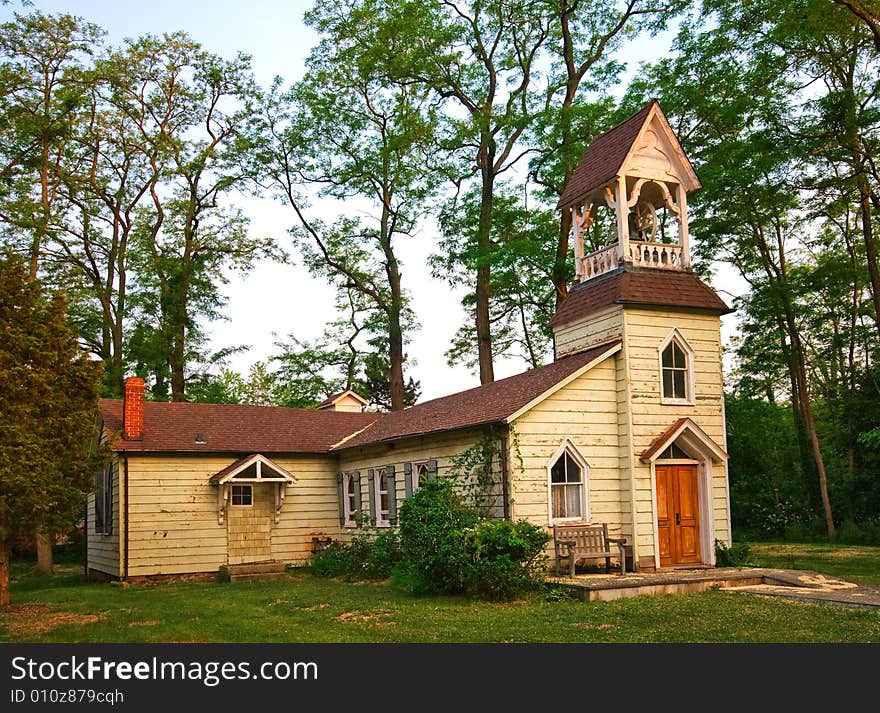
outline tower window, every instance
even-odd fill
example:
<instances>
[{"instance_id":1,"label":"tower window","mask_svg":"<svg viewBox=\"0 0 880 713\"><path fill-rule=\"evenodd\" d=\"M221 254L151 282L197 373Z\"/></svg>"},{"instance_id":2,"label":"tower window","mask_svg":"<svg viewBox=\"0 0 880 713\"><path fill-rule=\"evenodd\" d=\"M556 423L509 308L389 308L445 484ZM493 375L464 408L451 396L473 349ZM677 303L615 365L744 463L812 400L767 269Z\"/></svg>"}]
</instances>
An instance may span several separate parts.
<instances>
[{"instance_id":1,"label":"tower window","mask_svg":"<svg viewBox=\"0 0 880 713\"><path fill-rule=\"evenodd\" d=\"M661 347L661 394L663 402L693 403L692 357L693 351L675 329Z\"/></svg>"}]
</instances>

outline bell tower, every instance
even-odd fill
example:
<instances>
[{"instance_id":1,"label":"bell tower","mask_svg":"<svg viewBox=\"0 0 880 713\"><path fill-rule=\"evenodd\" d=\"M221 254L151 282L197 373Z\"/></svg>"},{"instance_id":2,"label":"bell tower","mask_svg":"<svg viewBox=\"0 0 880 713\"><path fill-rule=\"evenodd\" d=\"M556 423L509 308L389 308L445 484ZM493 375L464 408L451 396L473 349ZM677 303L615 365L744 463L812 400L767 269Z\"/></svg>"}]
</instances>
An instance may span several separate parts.
<instances>
[{"instance_id":1,"label":"bell tower","mask_svg":"<svg viewBox=\"0 0 880 713\"><path fill-rule=\"evenodd\" d=\"M570 211L575 255L576 281L581 282L614 269L623 264L673 270L687 270L690 266L687 194L702 186L656 100L652 101L640 111L613 129L598 137L590 146L567 184L558 204L559 209ZM605 245L587 251L584 238L596 228L598 215L603 209L611 213L611 220L604 223L607 232Z\"/></svg>"},{"instance_id":2,"label":"bell tower","mask_svg":"<svg viewBox=\"0 0 880 713\"><path fill-rule=\"evenodd\" d=\"M714 540L730 541L720 317L732 310L691 269L687 195L702 185L657 101L652 101L631 117L593 141L565 187L557 207L571 214L576 280L551 321L556 360L605 344L620 342L616 366L620 492L629 502L629 520L622 523L623 532L632 536L636 569L714 564Z\"/></svg>"}]
</instances>

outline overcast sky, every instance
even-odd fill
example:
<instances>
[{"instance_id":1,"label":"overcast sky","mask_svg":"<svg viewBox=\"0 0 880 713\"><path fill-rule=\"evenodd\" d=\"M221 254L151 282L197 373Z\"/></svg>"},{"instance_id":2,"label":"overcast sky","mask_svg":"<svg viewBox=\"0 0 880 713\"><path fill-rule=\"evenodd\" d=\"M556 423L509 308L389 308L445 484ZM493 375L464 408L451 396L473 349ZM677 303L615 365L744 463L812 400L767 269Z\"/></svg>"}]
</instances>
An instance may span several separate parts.
<instances>
[{"instance_id":1,"label":"overcast sky","mask_svg":"<svg viewBox=\"0 0 880 713\"><path fill-rule=\"evenodd\" d=\"M94 22L107 31L109 44L119 44L124 38L183 30L208 50L229 57L240 51L250 54L257 80L265 86L278 74L290 83L302 77L304 61L317 36L302 23L302 14L314 4L311 0L148 0L35 0L32 7L48 13L68 12ZM225 291L230 299L225 311L230 320L212 328L214 348L242 344L251 347L247 353L234 357L229 366L244 373L255 360L264 360L273 352L274 332L280 339L291 332L301 339L319 338L325 323L334 317L334 293L325 283L313 279L298 265L259 264L247 277L235 276ZM463 317L460 294L430 274L426 261L437 242L437 234L429 226L412 238L399 240L398 251L402 261L404 289L409 290L421 329L413 335L407 352L414 363L408 373L421 381L423 400L479 385L478 376L465 369L448 367L443 355ZM295 218L289 209L269 199L245 202L253 233L274 236L283 247L291 245L287 233ZM659 53L666 49L663 41L650 41L623 58L634 70L639 61L652 58L644 53L646 46ZM496 362L496 379L524 370L521 359ZM4 19L23 8L14 0L11 5L0 7L0 16ZM724 272L716 282L717 289L738 284ZM733 326L732 315L724 319L725 342ZM731 295L722 292L722 297L730 303Z\"/></svg>"}]
</instances>

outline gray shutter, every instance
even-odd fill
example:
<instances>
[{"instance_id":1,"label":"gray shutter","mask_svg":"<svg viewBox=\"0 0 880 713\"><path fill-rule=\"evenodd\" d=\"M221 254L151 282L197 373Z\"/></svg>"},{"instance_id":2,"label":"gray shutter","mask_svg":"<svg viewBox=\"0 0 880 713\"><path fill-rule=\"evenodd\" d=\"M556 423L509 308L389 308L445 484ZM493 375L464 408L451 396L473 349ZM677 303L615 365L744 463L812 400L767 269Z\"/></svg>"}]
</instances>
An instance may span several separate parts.
<instances>
[{"instance_id":1,"label":"gray shutter","mask_svg":"<svg viewBox=\"0 0 880 713\"><path fill-rule=\"evenodd\" d=\"M104 533L108 535L113 533L113 483L114 475L118 473L118 461L113 461L110 466L107 479L105 512Z\"/></svg>"},{"instance_id":2,"label":"gray shutter","mask_svg":"<svg viewBox=\"0 0 880 713\"><path fill-rule=\"evenodd\" d=\"M339 522L340 526L345 526L345 499L346 495L344 485L344 476L342 472L338 472L336 475L339 503Z\"/></svg>"},{"instance_id":3,"label":"gray shutter","mask_svg":"<svg viewBox=\"0 0 880 713\"><path fill-rule=\"evenodd\" d=\"M391 525L397 525L397 501L396 488L395 465L386 465L388 496L388 520Z\"/></svg>"},{"instance_id":4,"label":"gray shutter","mask_svg":"<svg viewBox=\"0 0 880 713\"><path fill-rule=\"evenodd\" d=\"M354 481L355 503L355 523L359 523L362 506L361 482L360 471L355 471L352 476Z\"/></svg>"},{"instance_id":5,"label":"gray shutter","mask_svg":"<svg viewBox=\"0 0 880 713\"><path fill-rule=\"evenodd\" d=\"M413 491L412 470L412 464L413 463L409 462L404 463L405 497L408 498L412 495Z\"/></svg>"},{"instance_id":6,"label":"gray shutter","mask_svg":"<svg viewBox=\"0 0 880 713\"><path fill-rule=\"evenodd\" d=\"M436 459L430 459L427 463L427 479L429 482L434 480L437 474L438 468Z\"/></svg>"},{"instance_id":7,"label":"gray shutter","mask_svg":"<svg viewBox=\"0 0 880 713\"><path fill-rule=\"evenodd\" d=\"M374 469L368 469L368 491L370 507L370 521L372 525L376 526L377 516L377 508L375 488L375 476Z\"/></svg>"}]
</instances>

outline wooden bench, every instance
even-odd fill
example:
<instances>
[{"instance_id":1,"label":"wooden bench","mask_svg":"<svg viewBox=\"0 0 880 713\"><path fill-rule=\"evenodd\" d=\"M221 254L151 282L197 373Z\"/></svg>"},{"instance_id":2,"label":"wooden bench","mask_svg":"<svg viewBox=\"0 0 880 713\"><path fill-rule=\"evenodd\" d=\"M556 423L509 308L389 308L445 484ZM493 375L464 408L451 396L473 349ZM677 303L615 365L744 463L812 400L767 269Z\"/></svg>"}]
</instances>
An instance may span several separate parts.
<instances>
[{"instance_id":1,"label":"wooden bench","mask_svg":"<svg viewBox=\"0 0 880 713\"><path fill-rule=\"evenodd\" d=\"M624 548L625 538L609 538L606 524L594 525L584 523L553 525L553 536L556 561L556 575L560 574L561 560L565 558L569 559L569 574L572 578L575 574L575 565L582 560L601 558L605 559L606 572L610 571L610 558L614 556L618 557L620 564L621 574L625 574L626 561Z\"/></svg>"}]
</instances>

